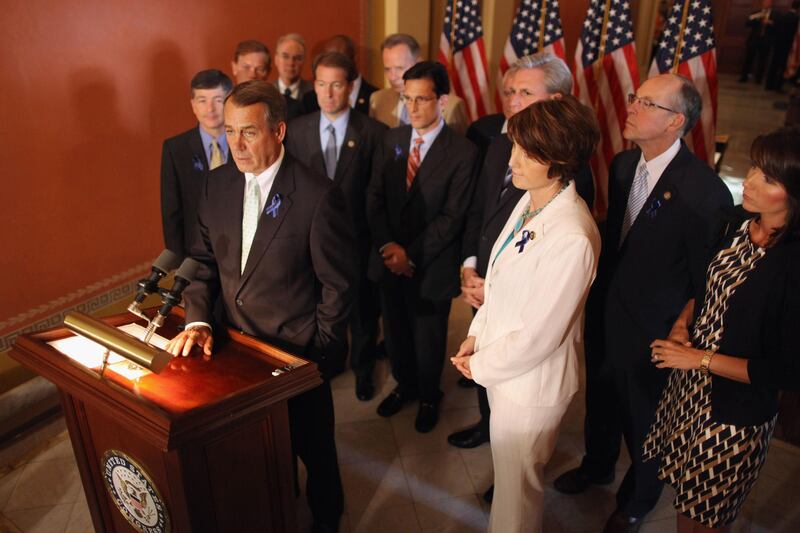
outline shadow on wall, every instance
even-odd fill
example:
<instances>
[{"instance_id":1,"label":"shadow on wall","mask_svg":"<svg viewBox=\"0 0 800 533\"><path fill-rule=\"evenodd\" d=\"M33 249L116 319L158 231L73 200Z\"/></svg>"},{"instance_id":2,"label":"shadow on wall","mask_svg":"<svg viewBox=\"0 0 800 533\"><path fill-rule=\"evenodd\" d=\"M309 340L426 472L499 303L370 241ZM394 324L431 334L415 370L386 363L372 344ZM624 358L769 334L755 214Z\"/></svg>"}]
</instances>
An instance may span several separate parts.
<instances>
[{"instance_id":1,"label":"shadow on wall","mask_svg":"<svg viewBox=\"0 0 800 533\"><path fill-rule=\"evenodd\" d=\"M190 128L195 123L190 111L190 80L196 72L189 72L180 49L174 42L163 39L154 43L150 48L150 73L149 78L152 91L150 98L149 123L149 134L152 141L157 141L160 147L162 141ZM187 121L176 128L175 120L176 110L181 114L185 113ZM227 65L208 65L197 69L197 71L213 68L221 69L229 75ZM156 152L150 149L147 156L160 162L160 149Z\"/></svg>"},{"instance_id":2,"label":"shadow on wall","mask_svg":"<svg viewBox=\"0 0 800 533\"><path fill-rule=\"evenodd\" d=\"M142 175L144 158L152 156L146 148L146 139L143 134L132 131L120 113L118 92L110 75L100 68L89 67L76 70L68 77L74 130L68 138L72 145L64 156L61 172L56 179L63 180L64 197L70 204L70 210L77 215L70 219L76 237L104 242L98 239L119 239L122 243L137 234L132 229L138 217L136 195L142 188L143 180L153 179ZM108 258L111 269L99 268L101 275L113 274L120 266L119 259ZM124 246L96 247L94 251L112 253L121 250ZM106 262L98 257L97 266L101 267ZM139 248L131 256L142 256ZM97 279L93 274L89 279Z\"/></svg>"}]
</instances>

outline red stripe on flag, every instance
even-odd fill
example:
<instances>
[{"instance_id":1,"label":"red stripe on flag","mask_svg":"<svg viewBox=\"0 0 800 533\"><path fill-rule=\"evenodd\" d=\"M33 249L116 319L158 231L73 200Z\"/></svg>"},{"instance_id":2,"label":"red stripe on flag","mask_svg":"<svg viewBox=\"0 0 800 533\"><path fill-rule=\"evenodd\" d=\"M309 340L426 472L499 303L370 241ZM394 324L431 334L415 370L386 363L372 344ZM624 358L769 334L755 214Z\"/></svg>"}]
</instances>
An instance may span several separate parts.
<instances>
[{"instance_id":1,"label":"red stripe on flag","mask_svg":"<svg viewBox=\"0 0 800 533\"><path fill-rule=\"evenodd\" d=\"M469 104L467 106L471 121L475 120L486 113L481 97L480 87L477 80L475 66L471 51L473 44L459 52L466 66L469 82L469 91L461 91L458 93L468 104L471 99L475 101L475 111Z\"/></svg>"}]
</instances>

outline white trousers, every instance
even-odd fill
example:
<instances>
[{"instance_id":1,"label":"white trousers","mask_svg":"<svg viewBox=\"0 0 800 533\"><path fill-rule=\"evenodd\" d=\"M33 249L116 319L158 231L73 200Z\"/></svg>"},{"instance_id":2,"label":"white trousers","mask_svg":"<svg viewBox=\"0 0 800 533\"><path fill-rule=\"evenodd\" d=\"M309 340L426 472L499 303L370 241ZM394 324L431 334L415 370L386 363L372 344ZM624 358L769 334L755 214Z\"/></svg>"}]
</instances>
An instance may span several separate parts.
<instances>
[{"instance_id":1,"label":"white trousers","mask_svg":"<svg viewBox=\"0 0 800 533\"><path fill-rule=\"evenodd\" d=\"M556 445L560 425L571 399L555 406L539 407L520 406L489 387L487 391L491 409L490 432L494 471L494 493L489 526L490 533L540 532L542 528L544 483L543 469L551 457Z\"/></svg>"}]
</instances>

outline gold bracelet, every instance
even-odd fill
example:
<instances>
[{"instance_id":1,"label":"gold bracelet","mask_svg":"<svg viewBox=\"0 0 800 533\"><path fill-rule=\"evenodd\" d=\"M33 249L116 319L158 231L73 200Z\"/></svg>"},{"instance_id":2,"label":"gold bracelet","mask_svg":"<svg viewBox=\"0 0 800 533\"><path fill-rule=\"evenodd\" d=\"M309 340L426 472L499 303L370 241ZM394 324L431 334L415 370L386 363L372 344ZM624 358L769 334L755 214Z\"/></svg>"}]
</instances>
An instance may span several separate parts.
<instances>
[{"instance_id":1,"label":"gold bracelet","mask_svg":"<svg viewBox=\"0 0 800 533\"><path fill-rule=\"evenodd\" d=\"M701 374L708 375L710 371L710 366L712 359L715 354L712 350L705 350L703 357L701 361L700 368Z\"/></svg>"}]
</instances>

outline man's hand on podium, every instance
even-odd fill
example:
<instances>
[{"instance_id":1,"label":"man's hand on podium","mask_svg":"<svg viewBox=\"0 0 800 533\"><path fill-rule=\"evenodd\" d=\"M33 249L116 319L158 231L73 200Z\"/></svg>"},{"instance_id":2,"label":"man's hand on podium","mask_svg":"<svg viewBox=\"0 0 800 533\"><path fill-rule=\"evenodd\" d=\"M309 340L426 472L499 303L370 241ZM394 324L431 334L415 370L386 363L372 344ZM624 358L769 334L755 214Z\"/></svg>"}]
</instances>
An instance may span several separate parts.
<instances>
[{"instance_id":1,"label":"man's hand on podium","mask_svg":"<svg viewBox=\"0 0 800 533\"><path fill-rule=\"evenodd\" d=\"M202 350L205 357L210 358L212 353L213 341L213 336L210 328L206 326L193 326L180 333L168 342L166 346L166 350L175 356L188 356L195 345Z\"/></svg>"}]
</instances>

